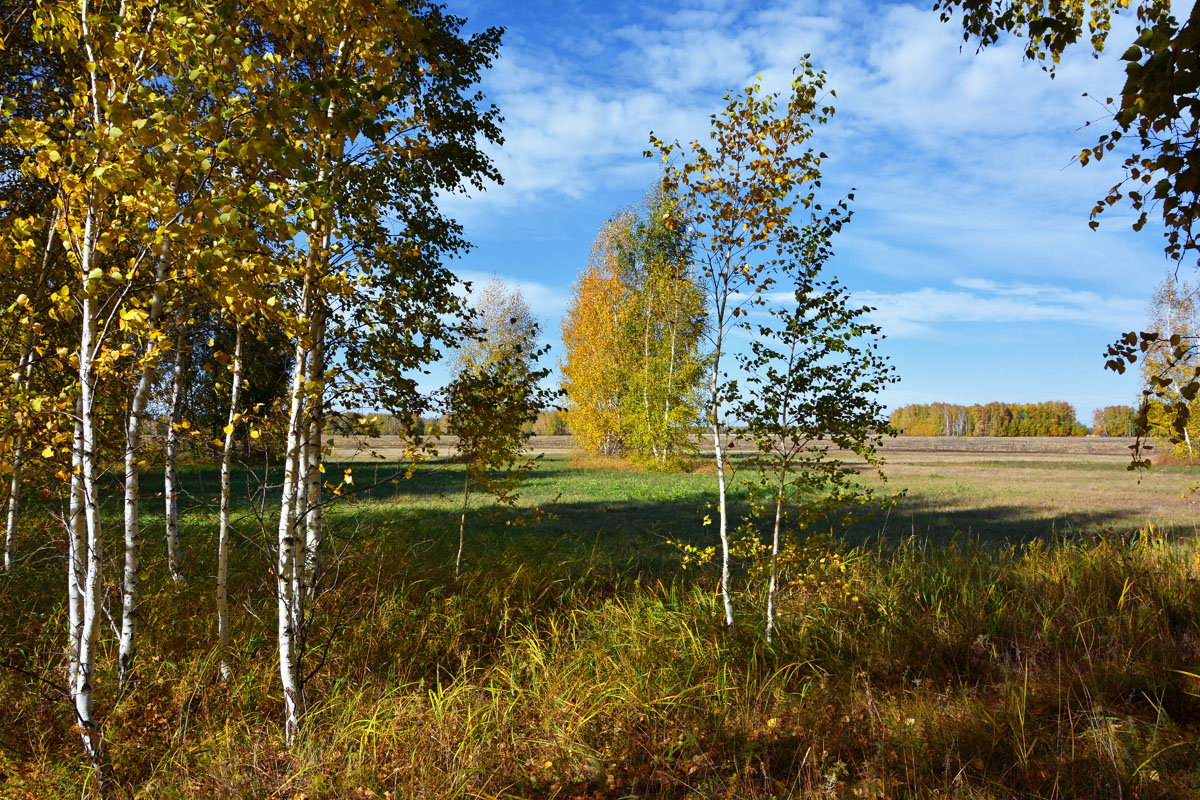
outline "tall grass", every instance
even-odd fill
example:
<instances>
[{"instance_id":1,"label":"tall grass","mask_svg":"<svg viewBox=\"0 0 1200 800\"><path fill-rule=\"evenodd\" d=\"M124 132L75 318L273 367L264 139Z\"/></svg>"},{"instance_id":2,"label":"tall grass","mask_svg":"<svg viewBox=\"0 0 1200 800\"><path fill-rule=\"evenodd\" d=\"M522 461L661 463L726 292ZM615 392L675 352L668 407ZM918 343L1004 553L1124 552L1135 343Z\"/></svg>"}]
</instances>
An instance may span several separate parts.
<instances>
[{"instance_id":1,"label":"tall grass","mask_svg":"<svg viewBox=\"0 0 1200 800\"><path fill-rule=\"evenodd\" d=\"M173 587L156 552L148 553L145 606L148 611L138 682L124 698L112 697L113 674L101 675L101 707L117 774L130 798L560 798L715 797L1187 798L1200 796L1200 651L1200 548L1153 534L1001 547L963 540L933 547L918 540L853 548L830 542L781 594L776 642L768 649L762 636L763 596L744 580L737 628L724 630L714 575L671 568L669 550L641 561L612 553L658 547L630 532L623 548L597 548L594 530L552 549L538 528L495 529L476 536L469 573L454 581L444 522L432 513L408 518L387 504L345 512L332 540L343 545L337 578L325 600L309 665L321 664L308 688L312 705L296 747L282 746L268 570L251 535L239 542L230 583L235 612L233 681L219 681L209 581L196 571L187 587ZM58 571L39 568L0 584L0 634L9 668L0 672L0 797L80 797L88 778L66 710L54 689L31 674L60 683L63 613ZM205 562L210 520L194 515L183 531L192 565Z\"/></svg>"}]
</instances>

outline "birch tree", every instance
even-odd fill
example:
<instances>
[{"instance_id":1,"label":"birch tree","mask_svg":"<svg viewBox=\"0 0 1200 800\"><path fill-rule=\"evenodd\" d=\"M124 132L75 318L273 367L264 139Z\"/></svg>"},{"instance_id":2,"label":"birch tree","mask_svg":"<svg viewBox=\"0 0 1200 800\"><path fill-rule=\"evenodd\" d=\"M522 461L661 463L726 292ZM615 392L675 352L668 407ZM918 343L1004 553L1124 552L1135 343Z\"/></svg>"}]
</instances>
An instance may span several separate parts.
<instances>
[{"instance_id":1,"label":"birch tree","mask_svg":"<svg viewBox=\"0 0 1200 800\"><path fill-rule=\"evenodd\" d=\"M273 72L276 99L266 113L286 121L296 147L280 180L296 188L295 232L303 238L295 281L300 294L286 301L293 319L294 360L289 392L276 570L278 652L287 739L293 739L305 708L303 661L314 600L324 520L320 473L325 409L337 382L356 374L375 381L366 390L387 407L412 403L416 381L406 373L437 355L437 344L449 330L442 314L459 308L451 276L441 261L465 247L459 228L436 209L436 192L456 192L495 175L479 144L499 138L494 109L483 105L474 85L494 55L500 32L490 29L466 38L461 33L464 21L425 1L381 6L361 0L345 0L332 4L305 6L284 23L264 7L260 16L279 68ZM342 367L333 368L329 342L340 342ZM310 98L297 108L297 97Z\"/></svg>"},{"instance_id":2,"label":"birch tree","mask_svg":"<svg viewBox=\"0 0 1200 800\"><path fill-rule=\"evenodd\" d=\"M576 420L575 432L580 449L607 456L622 455L658 469L676 465L692 451L692 434L699 415L699 388L703 375L703 355L699 352L707 319L703 294L697 286L683 228L674 224L677 208L676 199L659 187L637 208L623 211L604 223L595 239L589 264L574 286L571 304L562 325L565 352L562 367L564 393Z\"/></svg>"},{"instance_id":3,"label":"birch tree","mask_svg":"<svg viewBox=\"0 0 1200 800\"><path fill-rule=\"evenodd\" d=\"M700 388L704 375L704 358L699 349L708 325L704 294L697 285L686 229L676 224L679 204L672 194L658 187L646 199L631 232L626 283L629 288L622 315L628 344L632 352L622 404L632 447L641 462L660 468L676 465L693 452L692 439L695 423L701 418Z\"/></svg>"},{"instance_id":4,"label":"birch tree","mask_svg":"<svg viewBox=\"0 0 1200 800\"><path fill-rule=\"evenodd\" d=\"M605 222L593 243L588 265L575 281L568 309L562 323L564 359L560 364L563 391L566 397L577 445L583 450L607 456L622 455L625 447L622 436L622 397L628 352L621 325L623 300L629 293L618 260L618 243L627 222L619 217Z\"/></svg>"},{"instance_id":5,"label":"birch tree","mask_svg":"<svg viewBox=\"0 0 1200 800\"><path fill-rule=\"evenodd\" d=\"M1196 376L1200 361L1197 357L1197 345L1200 341L1200 311L1197 307L1197 294L1200 290L1196 284L1168 274L1155 290L1148 309L1148 329L1157 332L1158 336L1142 357L1141 368L1143 386L1148 392L1135 419L1135 426L1144 434L1149 434L1171 449L1175 455L1185 458L1193 458L1200 447L1200 399L1188 386Z\"/></svg>"},{"instance_id":6,"label":"birch tree","mask_svg":"<svg viewBox=\"0 0 1200 800\"><path fill-rule=\"evenodd\" d=\"M115 265L105 269L105 257L121 251L131 222L145 220L149 209L120 208L114 215L108 200L126 190L134 176L128 166L140 155L143 139L126 136L125 130L150 98L141 91L156 60L152 50L162 42L157 9L131 8L117 20L85 1L72 16L63 8L48 6L37 9L47 40L78 55L89 66L71 87L74 112L67 127L86 135L69 135L45 119L16 120L10 131L36 148L30 171L60 188L56 200L64 242L78 291L80 331L74 360L77 366L79 394L70 490L68 587L70 618L70 689L76 722L101 795L108 789L109 777L104 745L92 706L95 678L96 636L102 585L103 550L99 491L97 385L119 354L109 344L112 320L120 314L125 285L139 276L136 259L125 272Z\"/></svg>"},{"instance_id":7,"label":"birch tree","mask_svg":"<svg viewBox=\"0 0 1200 800\"><path fill-rule=\"evenodd\" d=\"M800 243L803 231L791 223L791 214L815 208L824 155L808 145L816 126L826 123L834 109L826 103L825 75L806 61L799 66L785 105L778 94L765 93L758 82L737 95L727 95L725 109L712 116L709 142L669 143L651 134L652 152L661 156L665 164L665 187L679 199L677 224L686 226L687 240L695 258L699 282L709 306L709 364L707 376L706 421L714 452L718 494L717 528L721 550L721 588L726 626L734 626L730 576L726 441L728 412L738 399L736 381L728 377L728 338L734 327L744 326L749 311L762 306L779 273L785 273L794 266L793 251Z\"/></svg>"},{"instance_id":8,"label":"birch tree","mask_svg":"<svg viewBox=\"0 0 1200 800\"><path fill-rule=\"evenodd\" d=\"M877 348L881 330L865 318L870 309L853 305L846 289L834 281L824 281L819 274L829 252L829 239L849 216L841 203L828 214L811 220L804 229L791 304L770 307L767 321L753 324L750 348L738 357L746 379L746 390L737 410L754 442L757 451L752 461L760 490L768 500L766 511L773 513L768 576L766 639L772 642L781 554L787 532L798 538L813 523L847 507L873 500L874 491L858 480L858 468L845 460L852 453L877 470L881 464L876 450L887 427L878 393L896 378Z\"/></svg>"},{"instance_id":9,"label":"birch tree","mask_svg":"<svg viewBox=\"0 0 1200 800\"><path fill-rule=\"evenodd\" d=\"M456 450L464 469L458 545L455 561L455 577L461 573L466 521L472 493L485 493L500 504L511 507L517 502L520 483L537 462L525 454L533 420L555 395L539 386L550 372L537 364L548 348L538 348L540 327L519 290L508 290L496 276L476 296L477 334L462 344L455 362L455 376L446 391L447 431L457 437Z\"/></svg>"},{"instance_id":10,"label":"birch tree","mask_svg":"<svg viewBox=\"0 0 1200 800\"><path fill-rule=\"evenodd\" d=\"M77 8L44 3L33 10L39 41L81 67L64 86L57 115L12 117L4 135L31 151L22 168L32 178L55 187L56 228L71 275L56 292L61 310L78 322L77 339L71 359L78 378L71 468L60 473L69 484L70 508L65 520L69 543L70 690L77 726L103 794L109 781L105 749L92 703L96 684L96 640L104 562L100 483L104 441L115 432L125 466L124 561L118 669L122 685L130 678L136 648L140 605L138 587L140 539L138 472L141 466L141 441L151 380L165 341L164 323L174 293L168 279L177 273L176 257L192 253L197 242L221 238L220 229L233 219L207 188L216 150L220 150L230 117L211 114L211 99L236 83L237 69L208 72L213 65L244 64L245 47L233 26L223 26L212 9L196 6L165 10L156 3L114 4L83 2ZM114 409L101 407L104 392L114 392L127 398L123 435L106 427ZM234 116L245 108L228 95L217 103Z\"/></svg>"}]
</instances>

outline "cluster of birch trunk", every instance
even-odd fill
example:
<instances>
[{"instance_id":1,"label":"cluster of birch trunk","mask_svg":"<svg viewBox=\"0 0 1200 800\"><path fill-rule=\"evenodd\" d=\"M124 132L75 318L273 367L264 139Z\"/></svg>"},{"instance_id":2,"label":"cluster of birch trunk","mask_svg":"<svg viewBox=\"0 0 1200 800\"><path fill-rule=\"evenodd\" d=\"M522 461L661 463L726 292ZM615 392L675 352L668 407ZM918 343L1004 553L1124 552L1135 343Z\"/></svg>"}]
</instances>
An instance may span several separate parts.
<instances>
[{"instance_id":1,"label":"cluster of birch trunk","mask_svg":"<svg viewBox=\"0 0 1200 800\"><path fill-rule=\"evenodd\" d=\"M0 251L6 262L3 360L10 370L6 425L0 438L7 466L4 570L20 571L22 518L47 511L46 503L23 507L23 487L36 485L61 502L68 618L65 672L73 717L103 795L111 779L100 715L94 706L107 586L119 587L118 698L135 687L144 599L140 592L145 517L142 471L161 465L166 568L175 582L213 580L220 672L227 679L237 667L230 650L231 481L235 434L240 428L256 438L273 425L282 466L274 572L279 670L286 736L293 740L306 706L303 659L322 572L324 430L331 401L363 398L411 417L422 410L410 374L460 331L462 304L445 261L465 245L457 225L440 214L434 196L497 177L480 144L498 139L497 114L472 88L497 51L498 30L462 35L463 21L426 2L234 3L217 8L198 2L168 8L154 2L85 0L74 5L34 1L19 10L6 52L42 77L42 93L5 107L2 147L20 166L5 186ZM220 483L216 524L202 546L216 561L188 562L181 547L178 460L190 430L184 399L190 326L206 315L235 331L233 352L217 354L230 406L218 451ZM243 406L245 343L269 329L284 336L293 352L290 382L281 407L260 413ZM106 573L118 498L122 555L119 577Z\"/></svg>"}]
</instances>

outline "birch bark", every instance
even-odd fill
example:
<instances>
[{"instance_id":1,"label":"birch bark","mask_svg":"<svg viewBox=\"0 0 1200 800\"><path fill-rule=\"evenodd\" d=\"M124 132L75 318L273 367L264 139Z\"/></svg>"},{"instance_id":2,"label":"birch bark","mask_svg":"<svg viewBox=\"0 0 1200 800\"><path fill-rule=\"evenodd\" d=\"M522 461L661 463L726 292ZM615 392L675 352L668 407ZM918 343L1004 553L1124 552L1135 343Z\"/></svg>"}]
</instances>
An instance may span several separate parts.
<instances>
[{"instance_id":1,"label":"birch bark","mask_svg":"<svg viewBox=\"0 0 1200 800\"><path fill-rule=\"evenodd\" d=\"M95 672L95 647L102 588L103 544L98 492L95 374L94 369L97 349L96 306L88 286L88 276L94 256L96 220L94 198L89 197L85 218L80 257L83 288L81 295L81 332L78 356L80 393L80 444L79 449L80 479L78 491L81 499L86 555L83 584L79 605L76 645L77 658L70 683L75 719L86 751L91 761L99 795L107 794L109 778L105 749L93 712L93 691Z\"/></svg>"},{"instance_id":2,"label":"birch bark","mask_svg":"<svg viewBox=\"0 0 1200 800\"><path fill-rule=\"evenodd\" d=\"M302 422L304 412L306 367L310 344L302 334L297 340L290 390L290 409L278 529L277 592L278 601L277 628L279 668L285 703L285 737L289 743L294 739L304 707L303 687L300 679L296 622L296 603L302 599L295 596L295 578L298 543L296 534ZM316 256L310 245L301 302L302 317L310 318L316 279Z\"/></svg>"},{"instance_id":3,"label":"birch bark","mask_svg":"<svg viewBox=\"0 0 1200 800\"><path fill-rule=\"evenodd\" d=\"M291 398L278 531L277 592L278 600L278 614L277 627L279 664L285 704L285 737L290 743L294 738L304 706L303 696L298 674L295 643L293 583L296 550L295 515L298 463L300 447L300 418L303 411L303 384L306 350L302 340L297 344L290 391ZM307 308L311 281L311 269L304 289L303 304Z\"/></svg>"},{"instance_id":4,"label":"birch bark","mask_svg":"<svg viewBox=\"0 0 1200 800\"><path fill-rule=\"evenodd\" d=\"M4 571L11 574L16 569L16 536L19 511L21 476L24 458L25 438L24 421L20 421L15 440L12 458L12 471L8 487L4 557ZM14 375L14 397L20 393L29 376L28 372L32 351L32 336L27 334L23 345L18 367Z\"/></svg>"},{"instance_id":5,"label":"birch bark","mask_svg":"<svg viewBox=\"0 0 1200 800\"><path fill-rule=\"evenodd\" d=\"M166 287L165 281L170 251L170 239L164 239L156 267L154 291L147 321L149 338L143 358L144 362L140 378L130 403L124 455L125 479L124 502L124 564L122 590L122 623L119 639L118 662L118 687L122 691L131 676L136 653L138 626L140 619L140 558L141 540L140 517L140 467L138 460L141 454L143 425L155 360L153 353L157 346L153 339L165 303Z\"/></svg>"},{"instance_id":6,"label":"birch bark","mask_svg":"<svg viewBox=\"0 0 1200 800\"><path fill-rule=\"evenodd\" d=\"M164 472L164 503L165 537L169 571L174 582L179 585L185 581L180 552L178 525L178 485L177 466L179 439L179 426L181 422L183 406L183 364L184 328L181 312L175 339L175 350L173 358L170 409L166 437Z\"/></svg>"},{"instance_id":7,"label":"birch bark","mask_svg":"<svg viewBox=\"0 0 1200 800\"><path fill-rule=\"evenodd\" d=\"M791 421L789 417L790 395L785 395L780 413L780 434L778 444L780 451L780 472L776 495L775 517L774 521L767 606L766 635L767 645L772 642L775 612L775 600L777 588L778 556L780 548L781 525L782 511L786 479L789 470L793 451L788 442L786 436ZM791 340L787 375L793 375L796 364L796 339L794 335Z\"/></svg>"},{"instance_id":8,"label":"birch bark","mask_svg":"<svg viewBox=\"0 0 1200 800\"><path fill-rule=\"evenodd\" d=\"M240 322L236 328L235 348L233 356L231 390L228 422L225 428L220 475L220 485L216 598L218 617L218 644L220 655L220 671L223 679L228 680L233 676L229 661L230 627L227 591L228 583L228 544L230 524L230 506L231 484L230 476L234 435L239 416L241 381L242 383L243 326Z\"/></svg>"},{"instance_id":9,"label":"birch bark","mask_svg":"<svg viewBox=\"0 0 1200 800\"><path fill-rule=\"evenodd\" d=\"M321 278L326 267L331 233L328 220L315 221L309 236L300 313L308 327L307 336L302 333L297 340L293 369L285 466L278 533L277 590L278 604L277 627L280 674L285 700L285 737L289 744L293 741L305 708L303 677L300 671L306 625L303 618L307 592L306 580L308 525L308 460L313 457L306 453L315 426L320 437L320 425L312 426L311 408L306 408L307 386L311 360L317 362L316 370L322 361L324 332ZM340 147L321 147L316 185L324 185L337 164ZM344 39L335 49L333 75L340 75L347 46ZM330 98L325 107L326 120L332 120L336 109L334 99ZM306 506L303 516L297 513L302 502ZM303 526L304 536L298 536L298 526ZM320 406L319 391L313 401ZM320 521L317 516L318 538Z\"/></svg>"},{"instance_id":10,"label":"birch bark","mask_svg":"<svg viewBox=\"0 0 1200 800\"><path fill-rule=\"evenodd\" d=\"M313 599L320 570L323 533L321 462L324 424L325 334L327 313L323 303L318 302L314 326L316 331L307 367L309 394L309 424L305 471L306 485L305 557L303 562L304 608L308 607ZM328 247L328 233L323 239L323 247Z\"/></svg>"},{"instance_id":11,"label":"birch bark","mask_svg":"<svg viewBox=\"0 0 1200 800\"><path fill-rule=\"evenodd\" d=\"M711 374L710 389L710 424L713 437L719 496L719 535L721 543L721 592L727 627L732 628L734 624L733 609L730 591L730 559L727 520L727 489L725 471L725 453L722 439L720 379L720 364L722 352L725 317L725 300L719 298L716 309L716 335Z\"/></svg>"}]
</instances>

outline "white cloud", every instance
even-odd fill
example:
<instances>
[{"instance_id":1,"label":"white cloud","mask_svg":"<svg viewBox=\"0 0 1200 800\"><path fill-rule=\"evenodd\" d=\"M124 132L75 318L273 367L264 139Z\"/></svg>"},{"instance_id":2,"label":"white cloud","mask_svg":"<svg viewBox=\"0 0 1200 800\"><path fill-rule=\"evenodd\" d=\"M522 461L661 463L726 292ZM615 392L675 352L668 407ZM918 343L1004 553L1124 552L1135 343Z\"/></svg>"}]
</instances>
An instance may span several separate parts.
<instances>
[{"instance_id":1,"label":"white cloud","mask_svg":"<svg viewBox=\"0 0 1200 800\"><path fill-rule=\"evenodd\" d=\"M1142 304L1127 297L1103 297L1093 292L1043 284L1005 283L982 279L966 279L954 280L955 289L925 287L911 291L893 292L859 291L854 294L855 300L873 307L871 317L889 337L921 337L933 334L936 327L950 323L1036 323L1051 322L1119 328L1138 318L1142 311Z\"/></svg>"},{"instance_id":2,"label":"white cloud","mask_svg":"<svg viewBox=\"0 0 1200 800\"><path fill-rule=\"evenodd\" d=\"M523 37L507 43L496 66L485 78L485 87L504 115L505 145L492 152L506 183L470 200L450 199L448 209L461 218L566 200L583 201L598 190L638 190L651 180L656 167L642 158L650 130L668 139L703 137L725 91L737 91L761 72L769 89L786 90L800 57L811 52L817 67L828 69L840 112L819 145L835 156L829 168L865 191L899 182L918 190L925 175L946 175L964 185L982 183L999 200L1004 189L1019 185L1028 193L1030 179L1061 188L1061 180L1045 175L1047 158L1060 169L1080 147L1065 142L1088 116L1098 116L1094 102L1080 98L1082 91L1118 85L1113 61L1096 62L1082 52L1068 57L1053 82L1036 66L1023 61L1019 43L1002 43L977 56L962 41L959 28L920 5L869 6L858 2L831 5L792 0L761 4L691 3L673 10L647 9L635 23L593 27L587 40L594 52L585 56ZM885 198L895 208L906 192Z\"/></svg>"}]
</instances>

